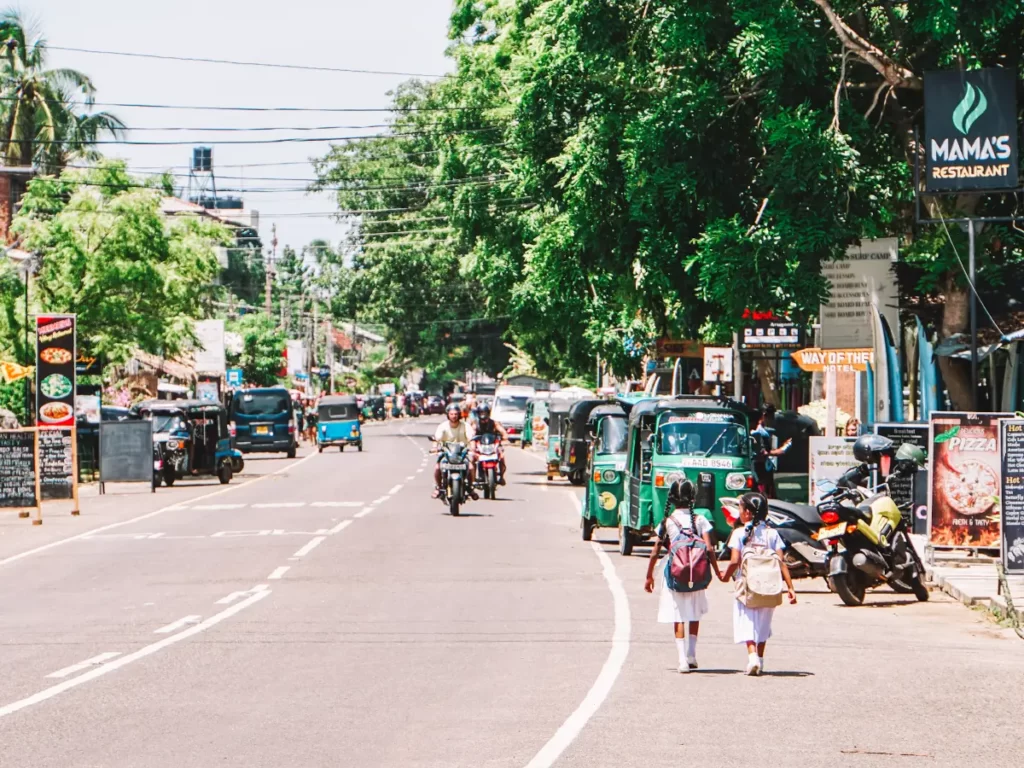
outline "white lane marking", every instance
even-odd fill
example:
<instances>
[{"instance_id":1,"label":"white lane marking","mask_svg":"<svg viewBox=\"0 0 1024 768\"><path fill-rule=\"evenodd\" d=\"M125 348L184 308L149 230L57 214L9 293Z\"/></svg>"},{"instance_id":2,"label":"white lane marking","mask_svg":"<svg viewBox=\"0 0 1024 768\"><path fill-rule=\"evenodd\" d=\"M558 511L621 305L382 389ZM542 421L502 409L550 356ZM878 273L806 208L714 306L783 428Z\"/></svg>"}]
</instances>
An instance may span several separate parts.
<instances>
[{"instance_id":1,"label":"white lane marking","mask_svg":"<svg viewBox=\"0 0 1024 768\"><path fill-rule=\"evenodd\" d=\"M268 585L264 584L260 584L248 590L234 592L216 601L216 604L229 604L242 597L245 597L260 592L268 590Z\"/></svg>"},{"instance_id":2,"label":"white lane marking","mask_svg":"<svg viewBox=\"0 0 1024 768\"><path fill-rule=\"evenodd\" d=\"M396 494L403 488L403 484L397 484L393 488L389 490L387 494L388 496Z\"/></svg>"},{"instance_id":3,"label":"white lane marking","mask_svg":"<svg viewBox=\"0 0 1024 768\"><path fill-rule=\"evenodd\" d=\"M613 599L614 613L614 627L609 654L596 680L578 707L527 765L526 768L550 768L579 734L609 695L623 667L629 653L631 630L631 620L628 600L621 580L616 571L612 561L597 542L591 542L591 546L602 566L602 573ZM574 511L578 510L579 498L571 493Z\"/></svg>"},{"instance_id":4,"label":"white lane marking","mask_svg":"<svg viewBox=\"0 0 1024 768\"><path fill-rule=\"evenodd\" d=\"M61 669L46 676L48 678L62 678L90 667L101 664L106 661L121 655L120 652L105 652L89 659Z\"/></svg>"},{"instance_id":5,"label":"white lane marking","mask_svg":"<svg viewBox=\"0 0 1024 768\"><path fill-rule=\"evenodd\" d=\"M294 557L299 558L303 557L314 549L325 540L325 536L317 536L297 551L294 555Z\"/></svg>"},{"instance_id":6,"label":"white lane marking","mask_svg":"<svg viewBox=\"0 0 1024 768\"><path fill-rule=\"evenodd\" d=\"M193 510L202 510L206 511L221 510L228 510L241 509L247 505L243 503L231 503L227 504L218 504L194 505L190 508Z\"/></svg>"},{"instance_id":7,"label":"white lane marking","mask_svg":"<svg viewBox=\"0 0 1024 768\"><path fill-rule=\"evenodd\" d=\"M409 475L408 477L407 475L406 481L411 481L415 479L415 475Z\"/></svg>"},{"instance_id":8,"label":"white lane marking","mask_svg":"<svg viewBox=\"0 0 1024 768\"><path fill-rule=\"evenodd\" d=\"M310 506L317 507L341 507L350 508L363 506L363 502L355 501L320 501L318 502L313 502Z\"/></svg>"},{"instance_id":9,"label":"white lane marking","mask_svg":"<svg viewBox=\"0 0 1024 768\"><path fill-rule=\"evenodd\" d=\"M240 537L261 536L268 536L272 534L272 529L252 529L254 530L230 531L220 531L215 533L210 536L212 538Z\"/></svg>"},{"instance_id":10,"label":"white lane marking","mask_svg":"<svg viewBox=\"0 0 1024 768\"><path fill-rule=\"evenodd\" d=\"M416 474L422 473L423 471L423 467L421 467L416 470Z\"/></svg>"},{"instance_id":11,"label":"white lane marking","mask_svg":"<svg viewBox=\"0 0 1024 768\"><path fill-rule=\"evenodd\" d=\"M361 518L366 516L373 511L374 507L368 506L353 515L354 518Z\"/></svg>"},{"instance_id":12,"label":"white lane marking","mask_svg":"<svg viewBox=\"0 0 1024 768\"><path fill-rule=\"evenodd\" d=\"M188 615L176 621L166 625L154 631L157 634L168 634L177 630L189 624L194 624L200 621L202 617L199 615Z\"/></svg>"},{"instance_id":13,"label":"white lane marking","mask_svg":"<svg viewBox=\"0 0 1024 768\"><path fill-rule=\"evenodd\" d=\"M305 506L306 502L302 501L297 502L286 502L264 503L255 503L251 504L251 507L256 509L275 508L299 508Z\"/></svg>"},{"instance_id":14,"label":"white lane marking","mask_svg":"<svg viewBox=\"0 0 1024 768\"><path fill-rule=\"evenodd\" d=\"M390 495L385 495L376 499L371 503L375 506L387 501L390 497Z\"/></svg>"},{"instance_id":15,"label":"white lane marking","mask_svg":"<svg viewBox=\"0 0 1024 768\"><path fill-rule=\"evenodd\" d=\"M313 453L274 472L251 479L237 485L231 486L199 496L186 502L181 502L123 521L113 523L62 539L57 540L8 557L0 560L0 567L30 556L94 534L128 525L145 520L175 509L181 509L181 503L191 503L223 494L247 487L271 477L285 472L319 455L318 453Z\"/></svg>"},{"instance_id":16,"label":"white lane marking","mask_svg":"<svg viewBox=\"0 0 1024 768\"><path fill-rule=\"evenodd\" d=\"M340 522L327 532L332 535L340 532L352 524L353 520L349 519ZM356 516L359 516L358 512Z\"/></svg>"},{"instance_id":17,"label":"white lane marking","mask_svg":"<svg viewBox=\"0 0 1024 768\"><path fill-rule=\"evenodd\" d=\"M273 571L268 577L268 580L277 580L281 579L284 575L290 568L290 566L280 566Z\"/></svg>"},{"instance_id":18,"label":"white lane marking","mask_svg":"<svg viewBox=\"0 0 1024 768\"><path fill-rule=\"evenodd\" d=\"M155 539L160 538L164 536L164 532L159 532L153 534L148 537L150 539Z\"/></svg>"},{"instance_id":19,"label":"white lane marking","mask_svg":"<svg viewBox=\"0 0 1024 768\"><path fill-rule=\"evenodd\" d=\"M151 655L165 648L202 632L229 618L271 594L269 590L256 592L244 601L230 607L196 625L190 627L176 634L171 635L139 650L97 667L83 674L0 708L0 718L7 716L27 707L43 702L75 687L91 681L133 662Z\"/></svg>"}]
</instances>

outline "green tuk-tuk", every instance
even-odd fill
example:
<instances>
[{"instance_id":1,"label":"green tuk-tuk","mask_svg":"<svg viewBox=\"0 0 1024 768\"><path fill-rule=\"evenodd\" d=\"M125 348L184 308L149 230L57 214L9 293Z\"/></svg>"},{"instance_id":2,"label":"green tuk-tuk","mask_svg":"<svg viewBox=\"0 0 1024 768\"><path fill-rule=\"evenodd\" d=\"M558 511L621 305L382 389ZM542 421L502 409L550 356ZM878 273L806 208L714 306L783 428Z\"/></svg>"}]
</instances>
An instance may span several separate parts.
<instances>
[{"instance_id":1,"label":"green tuk-tuk","mask_svg":"<svg viewBox=\"0 0 1024 768\"><path fill-rule=\"evenodd\" d=\"M572 485L581 486L586 482L586 476L589 448L588 419L595 408L607 403L604 399L583 399L573 403L561 423L559 454L559 474L567 478Z\"/></svg>"},{"instance_id":2,"label":"green tuk-tuk","mask_svg":"<svg viewBox=\"0 0 1024 768\"><path fill-rule=\"evenodd\" d=\"M724 541L732 529L717 500L723 496L733 496L753 486L749 429L749 410L741 403L723 398L692 396L678 396L674 398L640 402L630 411L627 453L627 473L625 498L620 506L620 553L630 555L634 545L648 539L664 517L668 488L677 480L687 476L696 486L695 513L705 516L710 521L719 540Z\"/></svg>"},{"instance_id":3,"label":"green tuk-tuk","mask_svg":"<svg viewBox=\"0 0 1024 768\"><path fill-rule=\"evenodd\" d=\"M599 527L616 528L619 522L619 506L623 499L627 440L627 416L622 404L602 404L590 411L587 423L587 430L590 440L586 471L586 491L581 512L582 539L590 542L594 530Z\"/></svg>"},{"instance_id":4,"label":"green tuk-tuk","mask_svg":"<svg viewBox=\"0 0 1024 768\"><path fill-rule=\"evenodd\" d=\"M536 443L546 446L547 432L548 402L550 395L546 393L540 393L528 401L524 419L523 437L520 442L520 446L524 449Z\"/></svg>"},{"instance_id":5,"label":"green tuk-tuk","mask_svg":"<svg viewBox=\"0 0 1024 768\"><path fill-rule=\"evenodd\" d=\"M547 429L547 480L550 481L559 475L561 428L562 422L567 416L573 401L559 398L552 398L548 404Z\"/></svg>"}]
</instances>

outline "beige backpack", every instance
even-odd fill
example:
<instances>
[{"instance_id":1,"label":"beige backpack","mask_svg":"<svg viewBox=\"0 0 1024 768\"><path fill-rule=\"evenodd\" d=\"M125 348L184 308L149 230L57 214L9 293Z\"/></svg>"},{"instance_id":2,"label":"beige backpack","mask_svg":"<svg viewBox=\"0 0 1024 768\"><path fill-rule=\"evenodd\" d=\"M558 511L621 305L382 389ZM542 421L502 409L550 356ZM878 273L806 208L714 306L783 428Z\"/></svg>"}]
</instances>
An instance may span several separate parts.
<instances>
[{"instance_id":1,"label":"beige backpack","mask_svg":"<svg viewBox=\"0 0 1024 768\"><path fill-rule=\"evenodd\" d=\"M778 552L756 543L752 543L743 547L738 581L735 593L735 598L749 608L775 607L782 604L785 587L781 567L781 560Z\"/></svg>"}]
</instances>

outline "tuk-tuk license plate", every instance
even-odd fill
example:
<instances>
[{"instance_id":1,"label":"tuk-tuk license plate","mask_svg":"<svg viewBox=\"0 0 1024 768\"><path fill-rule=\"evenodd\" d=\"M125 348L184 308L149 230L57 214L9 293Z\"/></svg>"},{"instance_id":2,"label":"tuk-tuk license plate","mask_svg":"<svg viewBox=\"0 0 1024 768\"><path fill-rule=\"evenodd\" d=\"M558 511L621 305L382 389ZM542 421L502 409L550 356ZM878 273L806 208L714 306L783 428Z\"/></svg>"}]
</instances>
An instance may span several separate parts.
<instances>
[{"instance_id":1,"label":"tuk-tuk license plate","mask_svg":"<svg viewBox=\"0 0 1024 768\"><path fill-rule=\"evenodd\" d=\"M847 524L844 522L834 526L823 528L818 531L817 538L820 542L828 539L841 537L846 531Z\"/></svg>"},{"instance_id":2,"label":"tuk-tuk license plate","mask_svg":"<svg viewBox=\"0 0 1024 768\"><path fill-rule=\"evenodd\" d=\"M255 434L261 436L270 435L270 427L265 425L255 426Z\"/></svg>"}]
</instances>

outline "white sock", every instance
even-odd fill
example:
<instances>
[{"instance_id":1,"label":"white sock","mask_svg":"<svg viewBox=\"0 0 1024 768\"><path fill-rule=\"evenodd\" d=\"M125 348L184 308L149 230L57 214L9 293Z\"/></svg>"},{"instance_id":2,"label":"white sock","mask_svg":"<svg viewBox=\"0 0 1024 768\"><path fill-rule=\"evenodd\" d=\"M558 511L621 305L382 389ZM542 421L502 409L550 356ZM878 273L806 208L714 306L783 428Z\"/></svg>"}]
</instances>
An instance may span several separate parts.
<instances>
[{"instance_id":1,"label":"white sock","mask_svg":"<svg viewBox=\"0 0 1024 768\"><path fill-rule=\"evenodd\" d=\"M764 669L764 663L763 656L758 656L758 663L762 670Z\"/></svg>"},{"instance_id":2,"label":"white sock","mask_svg":"<svg viewBox=\"0 0 1024 768\"><path fill-rule=\"evenodd\" d=\"M749 654L748 662L751 666L759 662L760 657L756 656L756 652Z\"/></svg>"},{"instance_id":3,"label":"white sock","mask_svg":"<svg viewBox=\"0 0 1024 768\"><path fill-rule=\"evenodd\" d=\"M681 665L686 663L686 653L687 647L685 639L677 637L675 640L680 664Z\"/></svg>"},{"instance_id":4,"label":"white sock","mask_svg":"<svg viewBox=\"0 0 1024 768\"><path fill-rule=\"evenodd\" d=\"M696 646L697 642L697 635L692 634L688 634L686 638L687 649L687 653L688 657L695 657Z\"/></svg>"}]
</instances>

